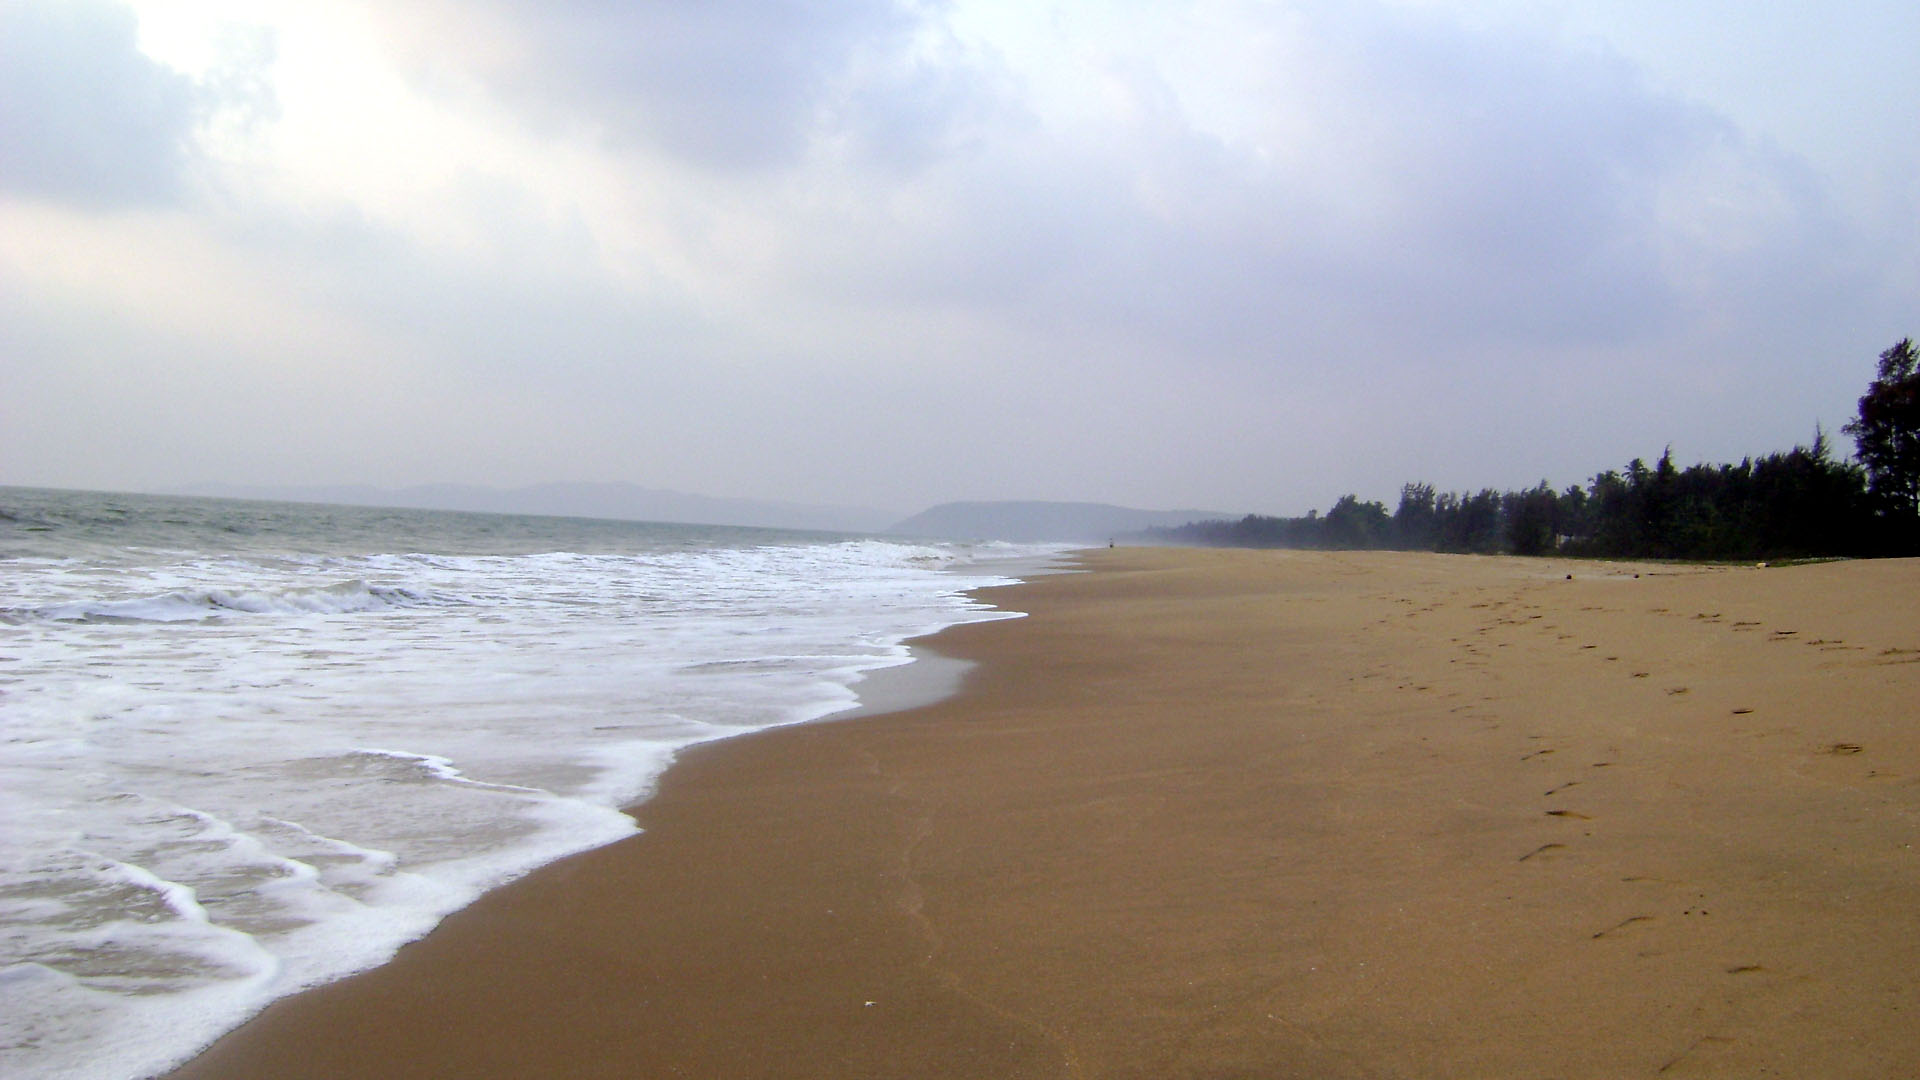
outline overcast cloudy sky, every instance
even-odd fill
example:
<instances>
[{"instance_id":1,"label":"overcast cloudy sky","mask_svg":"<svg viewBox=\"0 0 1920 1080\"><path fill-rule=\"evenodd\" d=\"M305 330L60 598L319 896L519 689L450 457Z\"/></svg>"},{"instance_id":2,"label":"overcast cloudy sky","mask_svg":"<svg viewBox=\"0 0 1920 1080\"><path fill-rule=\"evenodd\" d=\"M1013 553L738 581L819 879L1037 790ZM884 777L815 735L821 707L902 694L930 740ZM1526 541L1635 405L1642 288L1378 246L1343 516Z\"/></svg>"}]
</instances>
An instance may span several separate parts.
<instances>
[{"instance_id":1,"label":"overcast cloudy sky","mask_svg":"<svg viewBox=\"0 0 1920 1080\"><path fill-rule=\"evenodd\" d=\"M1671 444L1682 464L1781 450L1849 420L1881 350L1920 326L1920 6L1909 0L1172 0L1054 3L1043 0L324 0L0 0L0 483L123 489L184 485L616 480L701 493L913 509L950 498L1042 498L1299 513L1349 491L1391 503L1406 479L1452 488L1571 483Z\"/></svg>"}]
</instances>

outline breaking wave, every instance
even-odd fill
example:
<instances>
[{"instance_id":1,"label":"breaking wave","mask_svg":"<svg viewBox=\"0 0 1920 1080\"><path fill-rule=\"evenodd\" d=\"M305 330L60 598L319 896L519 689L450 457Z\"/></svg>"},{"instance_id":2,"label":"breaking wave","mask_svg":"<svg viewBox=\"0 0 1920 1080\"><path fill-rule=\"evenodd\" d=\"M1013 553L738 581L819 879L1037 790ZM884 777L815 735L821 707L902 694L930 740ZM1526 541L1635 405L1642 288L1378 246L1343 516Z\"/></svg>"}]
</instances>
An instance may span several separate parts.
<instances>
[{"instance_id":1,"label":"breaking wave","mask_svg":"<svg viewBox=\"0 0 1920 1080\"><path fill-rule=\"evenodd\" d=\"M77 601L43 607L0 609L0 621L16 624L31 622L185 622L253 615L321 615L375 612L383 610L453 605L463 602L455 598L400 587L378 586L356 579L323 586L259 590L205 588L176 590L157 595L116 600Z\"/></svg>"}]
</instances>

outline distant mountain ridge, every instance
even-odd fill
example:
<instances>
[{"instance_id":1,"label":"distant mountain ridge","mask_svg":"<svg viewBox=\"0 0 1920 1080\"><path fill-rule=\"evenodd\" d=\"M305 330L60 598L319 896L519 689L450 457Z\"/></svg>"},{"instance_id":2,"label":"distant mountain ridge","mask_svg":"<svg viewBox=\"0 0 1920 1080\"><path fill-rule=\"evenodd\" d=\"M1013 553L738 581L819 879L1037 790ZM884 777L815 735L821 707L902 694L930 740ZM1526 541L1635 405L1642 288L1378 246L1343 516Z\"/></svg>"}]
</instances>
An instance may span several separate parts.
<instances>
[{"instance_id":1,"label":"distant mountain ridge","mask_svg":"<svg viewBox=\"0 0 1920 1080\"><path fill-rule=\"evenodd\" d=\"M880 531L894 516L883 510L704 496L621 483L548 483L505 489L456 484L432 484L392 489L361 485L256 486L205 484L175 490L176 494L283 501L493 513L544 515L697 524L863 533Z\"/></svg>"},{"instance_id":2,"label":"distant mountain ridge","mask_svg":"<svg viewBox=\"0 0 1920 1080\"><path fill-rule=\"evenodd\" d=\"M1173 527L1203 520L1236 520L1242 514L1197 510L1145 510L1100 503L1025 501L964 501L941 504L892 525L886 531L896 535L964 540L1002 540L1020 542L1074 542L1101 543L1156 527Z\"/></svg>"}]
</instances>

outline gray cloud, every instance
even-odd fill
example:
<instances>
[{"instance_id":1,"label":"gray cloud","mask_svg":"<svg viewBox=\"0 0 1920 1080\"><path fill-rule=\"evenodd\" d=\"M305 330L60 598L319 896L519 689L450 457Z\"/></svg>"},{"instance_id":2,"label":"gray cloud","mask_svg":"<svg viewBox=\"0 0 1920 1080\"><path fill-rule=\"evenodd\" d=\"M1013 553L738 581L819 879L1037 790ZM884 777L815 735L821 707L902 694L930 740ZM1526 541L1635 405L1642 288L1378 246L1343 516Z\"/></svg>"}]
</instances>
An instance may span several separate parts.
<instances>
[{"instance_id":1,"label":"gray cloud","mask_svg":"<svg viewBox=\"0 0 1920 1080\"><path fill-rule=\"evenodd\" d=\"M867 63L883 62L916 34L928 12L909 0L726 0L653 0L647 3L606 0L561 5L496 0L531 45L527 63L492 74L511 97L546 111L563 110L584 115L623 139L640 141L699 164L726 169L754 169L793 163L816 132L842 104L849 74Z\"/></svg>"},{"instance_id":2,"label":"gray cloud","mask_svg":"<svg viewBox=\"0 0 1920 1080\"><path fill-rule=\"evenodd\" d=\"M0 6L0 143L0 187L19 194L102 205L169 201L178 195L201 107L194 83L182 74L150 60L136 48L137 20L127 7L104 0L8 0Z\"/></svg>"},{"instance_id":3,"label":"gray cloud","mask_svg":"<svg viewBox=\"0 0 1920 1080\"><path fill-rule=\"evenodd\" d=\"M1383 440L1364 457L1310 469L1323 481L1381 491L1443 452L1460 482L1522 482L1606 464L1677 436L1705 410L1743 409L1771 420L1807 405L1750 369L1765 362L1803 375L1805 364L1765 344L1785 328L1839 315L1859 253L1813 175L1702 108L1651 89L1624 60L1519 30L1475 29L1398 6L1303 4L1307 74L1276 70L1273 89L1311 102L1305 145L1264 148L1206 130L1152 57L1114 57L1105 73L1127 107L1082 125L1041 122L992 58L957 46L928 49L936 24L908 33L891 7L813 29L838 45L761 85L760 74L713 67L705 83L673 63L650 75L569 80L590 115L685 107L693 118L748 102L767 126L739 128L759 181L714 195L727 213L759 223L744 230L759 277L737 282L737 294L783 301L756 312L763 341L784 338L777 310L807 308L843 335L761 355L756 381L831 414L833 399L783 375L812 363L859 373L899 365L913 388L1004 377L1038 395L995 407L1019 432L1047 431L1049 467L1024 464L1003 430L971 411L915 421L919 440L950 429L976 471L1060 478L1038 494L1059 493L1071 473L1097 470L1115 439L1159 439L1180 462L1204 460L1206 439L1182 438L1172 418L1238 417L1249 424L1247 460L1312 461L1323 443L1359 440L1350 419ZM691 32L696 56L765 48L761 33L721 19L676 25L653 13L619 23L622 32ZM776 397L740 437L750 447L791 426L898 437L870 418L815 428L798 410L781 422ZM940 342L860 340L862 319L944 335ZM646 115L627 134L704 154ZM1103 389L1064 414L1056 404L1089 378ZM1787 438L1805 437L1818 414L1793 413ZM632 54L605 22L604 56ZM730 418L754 414L736 388ZM1175 408L1202 386L1210 405ZM901 415L926 414L904 388Z\"/></svg>"},{"instance_id":4,"label":"gray cloud","mask_svg":"<svg viewBox=\"0 0 1920 1080\"><path fill-rule=\"evenodd\" d=\"M783 286L836 303L970 308L1042 326L1125 327L1164 343L1171 362L1234 357L1269 363L1280 350L1325 357L1345 341L1417 342L1426 357L1484 355L1488 346L1629 347L1679 332L1702 308L1746 301L1780 303L1768 266L1803 282L1838 271L1856 257L1846 229L1804 168L1753 146L1724 119L1649 89L1625 62L1521 32L1468 31L1439 17L1386 6L1307 5L1312 78L1278 72L1272 91L1311 103L1307 144L1266 149L1204 131L1149 58L1120 58L1106 74L1129 107L1094 130L1048 128L1018 106L991 60L962 49L913 52L898 38L892 65L871 62L866 70L910 73L910 82L866 85L853 98L875 106L836 114L812 136L880 148L786 162L802 195L827 186L837 198L796 203L784 179L745 191L735 212L767 221L756 242L785 248L766 262L793 275ZM1351 197L1326 177L1351 179Z\"/></svg>"},{"instance_id":5,"label":"gray cloud","mask_svg":"<svg viewBox=\"0 0 1920 1080\"><path fill-rule=\"evenodd\" d=\"M1731 286L1715 235L1677 235L1669 218L1694 219L1693 198L1722 198L1725 192L1680 190L1690 172L1713 159L1738 183L1766 187L1775 206L1770 263L1800 266L1831 261L1836 232L1818 191L1786 164L1751 150L1726 124L1692 106L1651 93L1621 63L1521 35L1469 34L1443 21L1400 10L1343 5L1316 23L1312 45L1324 80L1291 88L1314 94L1323 133L1313 150L1340 158L1266 164L1164 110L1093 167L1113 173L1088 191L1122 198L1080 259L1086 276L1048 298L1105 319L1131 319L1167 335L1202 342L1221 330L1261 349L1324 323L1329 333L1398 325L1406 338L1461 346L1625 344L1669 332L1683 316L1689 285L1674 276L1676 262L1694 264L1717 284ZM1346 202L1302 184L1301 170L1349 176L1368 193ZM1100 213L1098 202L1073 208L1080 216Z\"/></svg>"},{"instance_id":6,"label":"gray cloud","mask_svg":"<svg viewBox=\"0 0 1920 1080\"><path fill-rule=\"evenodd\" d=\"M1537 341L1630 339L1658 331L1671 315L1672 301L1657 246L1659 191L1673 171L1722 135L1722 125L1697 109L1650 93L1625 66L1604 56L1582 55L1521 34L1469 34L1437 18L1344 6L1322 26L1343 79L1335 94L1383 126L1379 145L1362 149L1372 168L1390 173L1398 207L1378 238L1394 248L1362 247L1347 261L1381 278L1381 292L1397 297L1404 314L1452 335Z\"/></svg>"},{"instance_id":7,"label":"gray cloud","mask_svg":"<svg viewBox=\"0 0 1920 1080\"><path fill-rule=\"evenodd\" d=\"M1301 512L1346 490L1387 499L1404 479L1459 486L1568 483L1673 442L1682 459L1770 451L1844 420L1878 350L1905 332L1915 271L1907 219L1859 220L1836 209L1821 173L1712 111L1663 91L1616 54L1489 21L1468 27L1431 8L1365 2L1211 5L1257 30L1286 18L1284 49L1247 34L1255 80L1199 94L1159 43L1073 42L1057 62L1099 89L1061 109L1014 59L958 36L940 5L775 2L551 5L489 0L511 34L433 59L463 76L435 84L464 122L526 125L498 146L601 153L580 131L609 136L583 194L480 154L392 207L303 192L301 205L196 206L191 228L321 334L142 333L139 313L111 305L9 314L39 401L111 400L111 422L163 448L138 460L183 480L427 482L616 479L709 492L899 506L953 497L1056 497ZM1 460L68 469L47 408L20 407ZM186 432L148 404L193 389L231 424ZM92 48L177 89L180 80L106 34ZM426 41L460 12L421 3ZM472 109L470 74L507 109ZM191 123L147 124L188 139ZM261 89L227 82L223 100Z\"/></svg>"},{"instance_id":8,"label":"gray cloud","mask_svg":"<svg viewBox=\"0 0 1920 1080\"><path fill-rule=\"evenodd\" d=\"M222 60L199 81L146 56L137 46L138 23L133 10L114 0L0 0L0 191L96 208L177 203L203 157L200 140L210 124L222 123L244 128L274 116L276 105L267 75L275 58L272 34L258 27L229 27L219 44Z\"/></svg>"}]
</instances>

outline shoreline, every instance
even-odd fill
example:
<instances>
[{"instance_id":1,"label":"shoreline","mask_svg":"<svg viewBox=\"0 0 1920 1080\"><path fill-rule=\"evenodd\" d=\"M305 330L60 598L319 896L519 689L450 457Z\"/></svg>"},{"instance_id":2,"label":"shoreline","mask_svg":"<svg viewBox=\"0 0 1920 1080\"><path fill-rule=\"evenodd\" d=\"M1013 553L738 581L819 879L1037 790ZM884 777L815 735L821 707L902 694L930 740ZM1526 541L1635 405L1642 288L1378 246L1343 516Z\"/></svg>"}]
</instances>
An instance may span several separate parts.
<instances>
[{"instance_id":1,"label":"shoreline","mask_svg":"<svg viewBox=\"0 0 1920 1080\"><path fill-rule=\"evenodd\" d=\"M31 520L13 602L4 714L10 823L1 833L0 1075L145 1077L182 1060L281 997L376 966L483 893L554 860L635 832L624 806L643 798L680 748L761 727L814 720L856 704L861 676L908 661L906 641L952 623L1000 615L961 593L1057 546L748 531L661 523L491 518L341 507L312 510L52 491L8 504Z\"/></svg>"},{"instance_id":2,"label":"shoreline","mask_svg":"<svg viewBox=\"0 0 1920 1080\"><path fill-rule=\"evenodd\" d=\"M905 643L912 658L908 662L868 672L851 687L860 698L857 704L807 723L825 723L876 716L933 705L957 694L975 664L970 661L945 655L919 642L938 636L932 635Z\"/></svg>"},{"instance_id":3,"label":"shoreline","mask_svg":"<svg viewBox=\"0 0 1920 1080\"><path fill-rule=\"evenodd\" d=\"M658 825L650 812L683 765L718 750L782 732L829 727L934 708L962 697L979 661L945 651L937 645L958 631L1020 621L1027 614L993 599L1029 586L1036 579L1081 573L1080 548L1015 563L970 564L965 570L1016 579L1010 584L986 584L964 590L967 595L1013 616L958 622L903 642L913 658L907 662L869 670L850 686L859 697L858 703L809 721L751 730L682 747L642 799L621 809L641 826L640 833L548 863L488 892L466 907L451 912L424 937L407 943L385 964L280 998L194 1055L155 1075L154 1080L192 1080L203 1077L334 1076L334 1065L316 1066L308 1057L315 1024L335 1024L328 999L339 993L356 999L360 982L381 979L384 971L444 934L477 932L472 928L453 928L479 907L506 902L509 921L520 918L525 905L495 898L550 875L572 877L581 871L570 865L645 840ZM406 1061L383 1057L357 1057L351 1076L444 1077L444 1065L430 1060ZM557 1065L544 1054L524 1067L557 1075L594 1076L602 1062L575 1057L569 1065ZM475 1061L460 1066L458 1076L531 1076L515 1069L495 1070L491 1064ZM497 916L487 911L473 916L485 926ZM623 1065L604 1075L629 1076ZM351 1001L348 1012L357 1012L364 1000ZM360 1027L361 1019L345 1020L347 1029ZM388 996L376 988L373 1002Z\"/></svg>"},{"instance_id":4,"label":"shoreline","mask_svg":"<svg viewBox=\"0 0 1920 1080\"><path fill-rule=\"evenodd\" d=\"M560 861L482 898L379 969L279 1002L173 1076L1084 1076L1755 1075L1881 1076L1920 1059L1920 1028L1906 1012L1920 969L1920 867L1909 844L1920 813L1920 733L1908 731L1920 692L1920 563L1823 564L1782 570L1646 567L1644 580L1589 562L1388 554L1128 549L1085 553L1094 573L1045 577L991 594L1028 618L958 625L929 639L940 654L976 664L957 695L922 708L774 729L690 749L638 808L641 835Z\"/></svg>"},{"instance_id":5,"label":"shoreline","mask_svg":"<svg viewBox=\"0 0 1920 1080\"><path fill-rule=\"evenodd\" d=\"M662 776L683 758L714 745L745 739L783 728L856 720L926 707L957 695L975 662L943 654L927 644L955 627L1020 618L1024 614L992 603L993 594L1035 578L1077 572L1074 559L1080 549L1061 549L1047 554L976 560L945 568L947 575L978 581L959 591L991 614L960 613L942 627L897 641L909 658L859 672L846 686L858 698L854 703L810 719L754 728L687 743L676 748L664 767L632 802L618 808L618 812L638 821L640 808L654 798ZM366 974L392 961L381 962L267 1001L262 1007L194 1053L150 1076L169 1076L196 1063L212 1047L233 1037L264 1013L288 1001ZM475 901L554 865L636 837L628 836L565 855L534 867L475 897ZM437 920L433 931L466 908L453 909ZM402 950L421 939L416 937L399 945Z\"/></svg>"},{"instance_id":6,"label":"shoreline","mask_svg":"<svg viewBox=\"0 0 1920 1080\"><path fill-rule=\"evenodd\" d=\"M969 673L978 665L973 660L943 654L934 644L943 633L968 623L954 623L940 630L903 641L911 658L908 662L870 670L851 686L859 700L854 705L807 722L816 724L872 717L936 705L959 694ZM1002 614L978 622L1008 621L1026 616L994 602L995 595L1041 578L1080 572L1080 557L1094 548L1064 550L1047 556L965 563L948 571L963 576L987 575L1012 581L1008 584L984 584L965 590L966 595ZM640 804L623 808L630 813Z\"/></svg>"}]
</instances>

